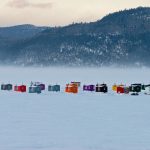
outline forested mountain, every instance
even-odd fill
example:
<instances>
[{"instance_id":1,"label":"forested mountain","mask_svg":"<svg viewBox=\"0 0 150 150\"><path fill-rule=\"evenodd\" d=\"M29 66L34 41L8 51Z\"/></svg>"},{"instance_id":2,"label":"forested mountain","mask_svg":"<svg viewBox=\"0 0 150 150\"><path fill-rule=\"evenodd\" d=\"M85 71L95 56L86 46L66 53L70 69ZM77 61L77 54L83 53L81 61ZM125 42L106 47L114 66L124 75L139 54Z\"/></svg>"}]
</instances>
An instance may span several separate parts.
<instances>
[{"instance_id":1,"label":"forested mountain","mask_svg":"<svg viewBox=\"0 0 150 150\"><path fill-rule=\"evenodd\" d=\"M139 8L121 11L114 13L110 14L99 20L95 22L87 23L82 23L72 24L68 26L62 27L37 27L29 25L19 26L4 28L0 28L0 59L1 63L5 64L30 65L41 65L45 66L50 65L58 65L81 66L98 66L121 65L126 65L130 66L139 65L149 66L150 64L150 8L140 7Z\"/></svg>"}]
</instances>

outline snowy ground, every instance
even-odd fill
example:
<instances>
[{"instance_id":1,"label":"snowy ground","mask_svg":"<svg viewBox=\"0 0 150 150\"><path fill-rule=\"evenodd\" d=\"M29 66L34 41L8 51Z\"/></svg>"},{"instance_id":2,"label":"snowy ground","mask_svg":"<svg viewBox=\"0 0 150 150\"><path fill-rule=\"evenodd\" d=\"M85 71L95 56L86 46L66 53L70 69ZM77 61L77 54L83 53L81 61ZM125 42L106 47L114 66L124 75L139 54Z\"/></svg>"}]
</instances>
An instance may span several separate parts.
<instances>
[{"instance_id":1,"label":"snowy ground","mask_svg":"<svg viewBox=\"0 0 150 150\"><path fill-rule=\"evenodd\" d=\"M4 68L0 67L0 83L26 84L29 85L30 81L40 81L48 84L52 83L53 84L57 83L62 85L61 92L59 93L50 93L46 91L39 95L35 94L8 92L0 91L0 150L150 150L150 96L142 94L136 97L128 95L116 95L111 90L111 84L118 83L130 84L135 82L150 83L150 69L110 69L106 68L100 69L81 69L49 68L41 69L23 68L25 69L17 68ZM96 84L97 82L101 83L106 82L110 88L109 94L89 93L80 91L78 95L64 93L64 87L66 83L76 80L86 84Z\"/></svg>"}]
</instances>

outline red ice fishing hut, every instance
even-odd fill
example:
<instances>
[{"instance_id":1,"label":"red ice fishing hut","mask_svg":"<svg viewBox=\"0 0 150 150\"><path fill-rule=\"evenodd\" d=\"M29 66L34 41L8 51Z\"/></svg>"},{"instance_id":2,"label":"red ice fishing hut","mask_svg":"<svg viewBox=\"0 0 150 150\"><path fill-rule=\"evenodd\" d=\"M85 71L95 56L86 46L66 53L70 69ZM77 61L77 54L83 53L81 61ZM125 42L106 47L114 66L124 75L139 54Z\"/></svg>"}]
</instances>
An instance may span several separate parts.
<instances>
[{"instance_id":1,"label":"red ice fishing hut","mask_svg":"<svg viewBox=\"0 0 150 150\"><path fill-rule=\"evenodd\" d=\"M117 93L119 94L123 94L124 92L124 87L122 86L118 86L117 89Z\"/></svg>"},{"instance_id":2,"label":"red ice fishing hut","mask_svg":"<svg viewBox=\"0 0 150 150\"><path fill-rule=\"evenodd\" d=\"M14 87L14 91L21 92L26 92L26 85L22 85L20 86L16 86Z\"/></svg>"}]
</instances>

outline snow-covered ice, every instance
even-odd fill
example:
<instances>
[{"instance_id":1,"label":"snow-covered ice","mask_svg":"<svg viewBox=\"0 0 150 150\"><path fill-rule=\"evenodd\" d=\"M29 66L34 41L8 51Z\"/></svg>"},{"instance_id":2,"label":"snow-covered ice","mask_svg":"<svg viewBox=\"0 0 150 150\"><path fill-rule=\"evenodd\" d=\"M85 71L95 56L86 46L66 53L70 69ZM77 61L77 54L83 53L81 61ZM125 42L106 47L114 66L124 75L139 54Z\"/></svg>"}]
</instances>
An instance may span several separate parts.
<instances>
[{"instance_id":1,"label":"snow-covered ice","mask_svg":"<svg viewBox=\"0 0 150 150\"><path fill-rule=\"evenodd\" d=\"M105 68L99 69L85 68L87 69L53 68L24 68L0 67L0 82L3 83L21 84L23 83L29 85L31 81L39 81L45 83L46 85L57 83L61 85L61 93L50 93L46 91L41 94L35 94L0 91L0 150L150 150L150 96L142 94L140 96L120 95L114 94L111 90L111 85L115 83L119 83L129 84L137 82L144 83L150 83L150 69L111 69ZM78 95L64 93L64 88L66 83L71 81L80 81L86 84L96 84L97 82L101 83L106 82L109 86L109 94L103 94L91 92L84 92L80 91Z\"/></svg>"}]
</instances>

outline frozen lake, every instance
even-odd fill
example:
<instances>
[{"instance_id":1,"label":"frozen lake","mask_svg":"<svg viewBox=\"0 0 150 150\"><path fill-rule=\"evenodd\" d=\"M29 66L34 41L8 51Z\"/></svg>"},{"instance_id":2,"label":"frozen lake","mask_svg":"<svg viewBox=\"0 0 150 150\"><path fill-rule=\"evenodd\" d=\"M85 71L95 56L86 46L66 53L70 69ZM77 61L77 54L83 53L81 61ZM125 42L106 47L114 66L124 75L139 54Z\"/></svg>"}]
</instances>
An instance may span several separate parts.
<instances>
[{"instance_id":1,"label":"frozen lake","mask_svg":"<svg viewBox=\"0 0 150 150\"><path fill-rule=\"evenodd\" d=\"M34 68L23 68L25 69L6 67L6 68L0 67L0 79L1 83L23 84L22 83L29 85L31 81L40 81L49 84L53 84L57 83L61 85L61 93L50 93L46 91L39 95L35 94L8 92L0 91L0 116L1 120L0 125L0 150L123 150L150 150L150 96L141 94L142 95L136 97L128 95L116 95L111 90L111 85L115 83L121 84L119 83L129 84L137 82L144 83L150 83L150 69L110 69L106 68L100 69L84 69L56 68L46 68L42 69ZM81 81L82 83L89 84L103 83L104 82L108 84L110 90L108 94L90 93L80 91L78 95L63 93L66 82L67 83L71 81Z\"/></svg>"}]
</instances>

